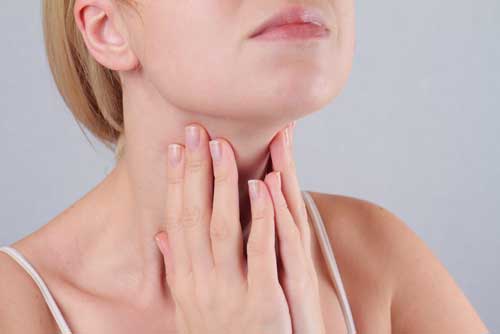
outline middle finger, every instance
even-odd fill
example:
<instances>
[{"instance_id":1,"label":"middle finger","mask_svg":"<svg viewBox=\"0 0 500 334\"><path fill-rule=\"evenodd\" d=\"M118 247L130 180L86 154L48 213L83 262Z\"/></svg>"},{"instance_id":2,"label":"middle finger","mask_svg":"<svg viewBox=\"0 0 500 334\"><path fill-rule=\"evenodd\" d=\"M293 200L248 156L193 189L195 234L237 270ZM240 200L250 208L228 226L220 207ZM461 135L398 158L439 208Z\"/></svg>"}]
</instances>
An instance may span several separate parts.
<instances>
[{"instance_id":1,"label":"middle finger","mask_svg":"<svg viewBox=\"0 0 500 334\"><path fill-rule=\"evenodd\" d=\"M213 267L213 260L209 230L212 205L212 195L213 181L212 164L208 144L208 134L202 127L196 124L191 124L185 128L185 135L186 145L184 183L183 200L183 217L182 221L185 234L185 238L191 259L193 274L198 278L203 278Z\"/></svg>"}]
</instances>

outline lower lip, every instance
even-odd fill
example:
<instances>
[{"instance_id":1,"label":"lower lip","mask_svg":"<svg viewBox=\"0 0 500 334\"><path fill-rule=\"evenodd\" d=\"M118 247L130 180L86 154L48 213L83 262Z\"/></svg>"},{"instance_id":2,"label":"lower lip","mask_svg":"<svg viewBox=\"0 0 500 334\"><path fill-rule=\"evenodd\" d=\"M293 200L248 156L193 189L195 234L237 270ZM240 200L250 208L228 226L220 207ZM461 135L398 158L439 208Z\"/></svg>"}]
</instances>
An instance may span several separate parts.
<instances>
[{"instance_id":1,"label":"lower lip","mask_svg":"<svg viewBox=\"0 0 500 334\"><path fill-rule=\"evenodd\" d=\"M287 24L270 28L255 36L251 39L268 40L298 39L323 38L329 36L329 31L323 26L311 23L296 23L294 24Z\"/></svg>"}]
</instances>

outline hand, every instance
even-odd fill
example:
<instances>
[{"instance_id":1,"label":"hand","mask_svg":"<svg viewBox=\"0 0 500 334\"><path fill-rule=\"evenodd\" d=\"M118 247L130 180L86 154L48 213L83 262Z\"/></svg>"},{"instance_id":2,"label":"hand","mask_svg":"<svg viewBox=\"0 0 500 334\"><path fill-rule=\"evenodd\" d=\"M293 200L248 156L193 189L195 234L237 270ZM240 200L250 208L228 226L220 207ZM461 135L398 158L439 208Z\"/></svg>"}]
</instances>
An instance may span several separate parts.
<instances>
[{"instance_id":1,"label":"hand","mask_svg":"<svg viewBox=\"0 0 500 334\"><path fill-rule=\"evenodd\" d=\"M279 272L280 283L284 290L290 311L294 334L321 334L326 332L321 310L317 276L311 252L310 226L304 201L301 194L300 187L296 174L296 169L292 148L294 123L292 127L279 132L272 141L270 147L273 169L280 172L282 181L280 185L272 172L266 176L265 181L270 190L275 210L275 217L279 242L279 254L284 270Z\"/></svg>"},{"instance_id":2,"label":"hand","mask_svg":"<svg viewBox=\"0 0 500 334\"><path fill-rule=\"evenodd\" d=\"M169 151L168 178L166 216L166 232L160 232L156 237L157 243L164 257L166 276L176 307L176 325L180 334L231 334L235 333L258 334L266 333L281 334L292 334L292 325L287 301L279 281L276 261L274 213L273 201L265 182L258 180L249 182L250 190L258 189L259 196L251 199L252 226L247 245L247 267L244 259L242 234L239 215L238 173L233 150L227 141L220 139L208 145L208 133L197 124L192 129L199 131L198 141L186 137L187 149L178 144L170 144ZM297 303L309 286L309 271L298 272L305 263L301 260L286 272L293 301ZM287 255L297 256L299 240L291 233L285 233L290 243L282 246ZM301 305L296 303L293 310L299 318L298 324L303 328L309 323L302 317L309 315L308 311L300 311ZM281 225L289 224L291 220L284 215L285 209L282 204L279 211ZM266 178L270 184L276 184L276 172L272 178ZM305 295L307 308L311 304ZM217 152L221 153L221 160L217 159ZM177 152L179 159L174 159Z\"/></svg>"}]
</instances>

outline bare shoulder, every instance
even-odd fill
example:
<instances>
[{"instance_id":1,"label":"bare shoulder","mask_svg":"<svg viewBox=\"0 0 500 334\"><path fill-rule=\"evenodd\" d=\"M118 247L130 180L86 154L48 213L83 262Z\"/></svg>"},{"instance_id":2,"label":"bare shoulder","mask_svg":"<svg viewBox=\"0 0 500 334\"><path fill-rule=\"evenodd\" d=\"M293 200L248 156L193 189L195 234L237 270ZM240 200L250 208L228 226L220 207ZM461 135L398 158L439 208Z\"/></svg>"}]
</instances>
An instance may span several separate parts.
<instances>
[{"instance_id":1,"label":"bare shoulder","mask_svg":"<svg viewBox=\"0 0 500 334\"><path fill-rule=\"evenodd\" d=\"M22 333L45 334L57 332L57 326L45 302L41 293L36 284L31 278L26 271L7 254L0 252L0 333Z\"/></svg>"},{"instance_id":2,"label":"bare shoulder","mask_svg":"<svg viewBox=\"0 0 500 334\"><path fill-rule=\"evenodd\" d=\"M396 333L487 333L486 327L468 300L444 266L420 237L405 224L398 216L381 206L366 200L347 196L315 192L310 192L321 213L339 265L347 292L350 297L355 318L357 313L361 327L365 326L364 321L377 321L359 315L370 305L382 310L376 317L389 319L391 333Z\"/></svg>"}]
</instances>

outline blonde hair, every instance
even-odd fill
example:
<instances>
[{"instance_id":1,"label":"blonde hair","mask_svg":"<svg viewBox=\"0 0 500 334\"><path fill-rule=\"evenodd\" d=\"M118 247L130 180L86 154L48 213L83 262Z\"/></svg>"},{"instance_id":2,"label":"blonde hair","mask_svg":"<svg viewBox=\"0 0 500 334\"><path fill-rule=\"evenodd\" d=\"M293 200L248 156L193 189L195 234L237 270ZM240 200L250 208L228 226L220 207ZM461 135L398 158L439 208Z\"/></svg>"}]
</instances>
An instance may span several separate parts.
<instances>
[{"instance_id":1,"label":"blonde hair","mask_svg":"<svg viewBox=\"0 0 500 334\"><path fill-rule=\"evenodd\" d=\"M115 151L115 160L120 160L124 150L124 138L122 88L118 73L101 65L89 54L81 34L76 24L73 12L75 0L43 0L42 16L44 39L48 62L57 87L66 104L71 111L79 126L82 124L107 147ZM127 4L132 4L132 0L118 0Z\"/></svg>"}]
</instances>

